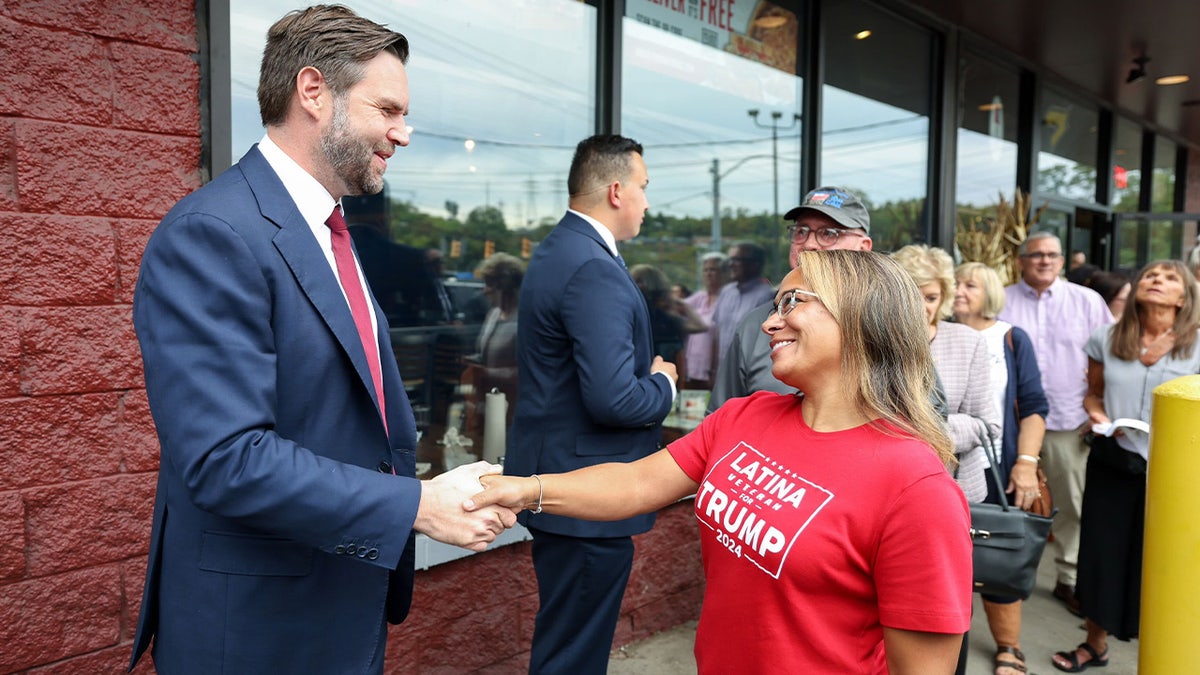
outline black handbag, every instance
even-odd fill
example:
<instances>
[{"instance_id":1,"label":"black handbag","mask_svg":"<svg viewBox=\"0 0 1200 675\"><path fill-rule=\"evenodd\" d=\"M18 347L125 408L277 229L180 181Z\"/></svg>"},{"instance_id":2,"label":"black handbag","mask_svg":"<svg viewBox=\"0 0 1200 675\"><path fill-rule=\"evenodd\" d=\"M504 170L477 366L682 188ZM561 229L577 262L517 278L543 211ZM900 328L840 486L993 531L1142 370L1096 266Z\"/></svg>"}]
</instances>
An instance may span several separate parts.
<instances>
[{"instance_id":1,"label":"black handbag","mask_svg":"<svg viewBox=\"0 0 1200 675\"><path fill-rule=\"evenodd\" d=\"M1026 599L1030 596L1035 585L1037 569L1049 532L1056 509L1047 517L1024 511L1008 504L998 469L997 455L989 432L982 440L990 464L988 472L994 482L1002 504L970 503L971 528L970 533L973 544L973 583L975 592Z\"/></svg>"}]
</instances>

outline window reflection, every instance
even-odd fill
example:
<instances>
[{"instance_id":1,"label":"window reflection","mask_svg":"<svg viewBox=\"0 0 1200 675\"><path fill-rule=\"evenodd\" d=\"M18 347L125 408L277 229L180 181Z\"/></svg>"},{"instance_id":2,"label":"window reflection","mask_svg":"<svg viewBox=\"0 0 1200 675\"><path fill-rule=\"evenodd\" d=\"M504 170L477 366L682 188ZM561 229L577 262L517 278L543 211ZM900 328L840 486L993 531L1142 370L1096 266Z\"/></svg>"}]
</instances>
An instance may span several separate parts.
<instances>
[{"instance_id":1,"label":"window reflection","mask_svg":"<svg viewBox=\"0 0 1200 675\"><path fill-rule=\"evenodd\" d=\"M1053 193L1066 198L1093 203L1096 193L1098 111L1094 105L1088 104L1048 87L1043 94L1043 101L1039 120L1041 124L1037 182L1037 191Z\"/></svg>"},{"instance_id":2,"label":"window reflection","mask_svg":"<svg viewBox=\"0 0 1200 675\"><path fill-rule=\"evenodd\" d=\"M827 4L824 40L826 47L826 83L823 88L821 184L846 186L864 198L872 214L871 233L877 249L893 250L913 241L927 239L928 218L926 207L931 96L929 75L932 71L933 46L932 33L861 0L844 0Z\"/></svg>"},{"instance_id":3,"label":"window reflection","mask_svg":"<svg viewBox=\"0 0 1200 675\"><path fill-rule=\"evenodd\" d=\"M1124 117L1117 120L1113 156L1113 176L1111 205L1116 212L1137 212L1141 187L1142 133L1141 127Z\"/></svg>"},{"instance_id":4,"label":"window reflection","mask_svg":"<svg viewBox=\"0 0 1200 675\"><path fill-rule=\"evenodd\" d=\"M644 144L651 181L649 193L651 209L639 237L623 245L623 255L629 263L653 263L673 282L699 287L697 254L711 248L723 250L736 240L754 240L768 250L768 277L779 278L786 264L781 221L775 217L773 172L777 171L779 210L787 210L799 200L800 126L794 117L801 111L802 80L798 75L799 15L794 2L731 3L732 14L725 18L703 16L699 6L675 12L650 2L630 2L623 23L622 72L622 133ZM749 113L758 109L760 127ZM774 143L770 122L776 122ZM712 25L723 20L726 27Z\"/></svg>"},{"instance_id":5,"label":"window reflection","mask_svg":"<svg viewBox=\"0 0 1200 675\"><path fill-rule=\"evenodd\" d=\"M996 206L1001 195L1011 202L1016 184L1019 95L1019 75L1016 71L1004 68L970 52L964 52L959 64L960 97L958 103L956 186L957 217L959 222L982 226L996 216Z\"/></svg>"},{"instance_id":6,"label":"window reflection","mask_svg":"<svg viewBox=\"0 0 1200 675\"><path fill-rule=\"evenodd\" d=\"M1175 168L1177 145L1168 139L1161 137L1157 137L1155 145L1151 206L1151 210L1155 212L1169 212L1174 211L1175 176Z\"/></svg>"},{"instance_id":7,"label":"window reflection","mask_svg":"<svg viewBox=\"0 0 1200 675\"><path fill-rule=\"evenodd\" d=\"M346 200L346 214L363 268L391 327L393 346L423 436L417 462L432 464L431 474L474 456L496 457L502 446L488 447L486 411L497 409L501 444L508 406L487 406L485 394L492 389L511 400L511 381L500 376L498 339L509 332L508 313L494 315L488 340L479 341L492 305L474 271L483 259L501 253L525 259L566 208L566 175L575 145L594 130L596 9L577 0L462 0L452 3L430 0L395 3L372 0L346 3L358 13L406 34L411 50L409 65L411 144L394 155L386 174L387 194ZM281 0L230 1L231 156L238 159L263 136L256 96L259 63L268 26L296 6ZM478 368L487 361L495 368L485 373Z\"/></svg>"}]
</instances>

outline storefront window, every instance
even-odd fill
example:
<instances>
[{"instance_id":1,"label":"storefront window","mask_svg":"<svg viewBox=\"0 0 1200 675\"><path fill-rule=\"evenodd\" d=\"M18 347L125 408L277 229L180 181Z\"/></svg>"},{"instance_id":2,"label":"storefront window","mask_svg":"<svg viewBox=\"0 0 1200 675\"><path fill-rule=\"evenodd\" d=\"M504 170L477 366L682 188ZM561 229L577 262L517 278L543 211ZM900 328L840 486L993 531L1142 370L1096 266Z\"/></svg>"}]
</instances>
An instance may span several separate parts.
<instances>
[{"instance_id":1,"label":"storefront window","mask_svg":"<svg viewBox=\"0 0 1200 675\"><path fill-rule=\"evenodd\" d=\"M1174 212L1174 202L1176 178L1175 173L1175 167L1177 147L1175 143L1163 137L1157 137L1155 145L1154 165L1152 182L1151 211L1156 212Z\"/></svg>"},{"instance_id":2,"label":"storefront window","mask_svg":"<svg viewBox=\"0 0 1200 675\"><path fill-rule=\"evenodd\" d=\"M1124 118L1118 118L1116 126L1113 154L1112 198L1110 204L1116 212L1135 212L1139 210L1139 198L1141 186L1142 130L1140 126L1133 122Z\"/></svg>"},{"instance_id":3,"label":"storefront window","mask_svg":"<svg viewBox=\"0 0 1200 675\"><path fill-rule=\"evenodd\" d=\"M989 227L996 213L996 206L1001 196L1011 204L1016 186L1018 113L1019 107L1019 74L969 52L964 52L959 64L959 77L961 92L957 108L958 119L956 181L956 201L958 222L984 229Z\"/></svg>"},{"instance_id":4,"label":"storefront window","mask_svg":"<svg viewBox=\"0 0 1200 675\"><path fill-rule=\"evenodd\" d=\"M799 39L803 33L796 2L727 3L721 12L722 3L669 3L629 0L623 24L621 132L643 143L651 182L649 193L651 208L640 237L626 244L622 255L629 261L655 264L674 282L697 287L699 283L698 254L711 249L724 250L739 240L753 240L768 250L767 276L776 282L788 268L780 215L798 202L801 142L799 114L802 102Z\"/></svg>"},{"instance_id":5,"label":"storefront window","mask_svg":"<svg viewBox=\"0 0 1200 675\"><path fill-rule=\"evenodd\" d=\"M497 311L518 281L523 261L566 208L566 177L575 145L595 128L596 8L574 0L459 0L414 0L403 3L348 3L356 12L405 34L410 44L409 74L411 145L400 150L389 164L384 195L343 200L347 218L366 275L392 329L393 346L422 436L417 465L432 475L460 463L503 455L504 430L515 398L513 336L505 322L516 320L511 307ZM280 0L235 0L230 3L231 118L214 124L229 124L233 158L239 157L263 136L256 96L259 65L267 27L297 5ZM485 257L512 256L486 285L473 274Z\"/></svg>"},{"instance_id":6,"label":"storefront window","mask_svg":"<svg viewBox=\"0 0 1200 675\"><path fill-rule=\"evenodd\" d=\"M1181 257L1182 223L1167 220L1158 220L1149 222L1149 254L1145 262L1162 259L1177 259Z\"/></svg>"},{"instance_id":7,"label":"storefront window","mask_svg":"<svg viewBox=\"0 0 1200 675\"><path fill-rule=\"evenodd\" d=\"M1079 201L1094 202L1096 194L1098 111L1095 106L1082 102L1052 88L1046 88L1043 93L1043 101L1039 119L1041 125L1037 169L1037 191Z\"/></svg>"},{"instance_id":8,"label":"storefront window","mask_svg":"<svg viewBox=\"0 0 1200 675\"><path fill-rule=\"evenodd\" d=\"M826 23L824 29L826 83L823 88L821 184L846 186L863 196L872 215L872 234L876 249L889 251L914 241L927 239L929 217L926 210L933 46L932 33L862 0L839 0L825 4Z\"/></svg>"}]
</instances>

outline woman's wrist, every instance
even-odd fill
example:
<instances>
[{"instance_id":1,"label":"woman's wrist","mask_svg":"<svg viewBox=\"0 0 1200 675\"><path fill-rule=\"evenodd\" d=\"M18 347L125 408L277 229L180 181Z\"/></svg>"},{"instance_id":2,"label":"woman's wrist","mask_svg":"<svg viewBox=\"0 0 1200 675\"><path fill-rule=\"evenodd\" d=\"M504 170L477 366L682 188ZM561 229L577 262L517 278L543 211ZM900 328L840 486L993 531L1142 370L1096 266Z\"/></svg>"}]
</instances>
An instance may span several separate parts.
<instances>
[{"instance_id":1,"label":"woman's wrist","mask_svg":"<svg viewBox=\"0 0 1200 675\"><path fill-rule=\"evenodd\" d=\"M542 513L542 505L544 490L542 479L539 475L534 474L530 476L536 481L536 498L528 499L525 508L534 514ZM533 503L533 506L528 505Z\"/></svg>"},{"instance_id":2,"label":"woman's wrist","mask_svg":"<svg viewBox=\"0 0 1200 675\"><path fill-rule=\"evenodd\" d=\"M1040 457L1035 455L1027 454L1018 454L1016 458L1017 462L1024 462L1029 463L1036 466L1040 463Z\"/></svg>"}]
</instances>

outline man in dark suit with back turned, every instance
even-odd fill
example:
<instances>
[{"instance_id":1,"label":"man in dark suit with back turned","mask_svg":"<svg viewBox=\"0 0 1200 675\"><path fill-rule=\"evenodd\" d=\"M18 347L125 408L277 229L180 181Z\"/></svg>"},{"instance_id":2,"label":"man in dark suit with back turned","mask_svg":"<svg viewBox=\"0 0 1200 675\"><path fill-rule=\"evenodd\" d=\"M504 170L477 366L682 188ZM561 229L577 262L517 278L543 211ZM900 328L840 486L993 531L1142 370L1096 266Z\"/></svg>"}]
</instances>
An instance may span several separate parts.
<instances>
[{"instance_id":1,"label":"man in dark suit with back turned","mask_svg":"<svg viewBox=\"0 0 1200 675\"><path fill-rule=\"evenodd\" d=\"M407 146L407 41L403 36L336 6L319 6L285 15L268 33L258 93L266 135L239 163L174 207L157 227L144 252L132 313L144 361L147 395L162 449L144 593L130 669L153 641L154 665L162 675L229 673L383 673L387 622L398 623L407 614L412 591L415 531L478 551L516 520L511 511L495 510L477 519L461 510L461 501L481 488L477 477L493 467L482 462L422 483L413 478L416 441L413 415L389 345L387 320L362 278L338 203L342 196L380 191L386 165L396 146Z\"/></svg>"},{"instance_id":2,"label":"man in dark suit with back turned","mask_svg":"<svg viewBox=\"0 0 1200 675\"><path fill-rule=\"evenodd\" d=\"M653 354L648 310L638 288L628 274L615 243L637 236L648 204L645 194L648 181L641 145L619 135L599 135L584 140L577 147L568 177L569 211L539 245L528 266L520 294L517 348L519 389L504 471L516 475L562 472L605 462L629 462L646 456L658 449L662 423L675 398L676 367ZM518 517L531 531L540 602L533 639L530 673L605 674L622 597L632 565L634 535L651 529L654 514L613 522L591 522L525 511Z\"/></svg>"}]
</instances>

